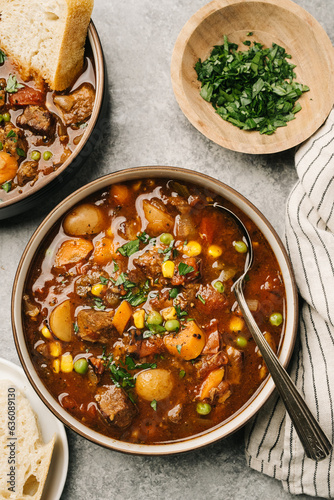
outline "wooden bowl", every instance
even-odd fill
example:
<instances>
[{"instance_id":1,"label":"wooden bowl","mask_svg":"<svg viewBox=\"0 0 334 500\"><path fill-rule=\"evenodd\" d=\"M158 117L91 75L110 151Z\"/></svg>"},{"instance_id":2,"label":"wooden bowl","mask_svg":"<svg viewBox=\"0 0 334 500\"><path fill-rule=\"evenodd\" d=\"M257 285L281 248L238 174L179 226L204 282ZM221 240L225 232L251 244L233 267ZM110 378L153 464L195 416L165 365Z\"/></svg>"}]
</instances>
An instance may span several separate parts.
<instances>
[{"instance_id":1,"label":"wooden bowl","mask_svg":"<svg viewBox=\"0 0 334 500\"><path fill-rule=\"evenodd\" d=\"M172 56L171 73L174 92L181 109L192 124L204 135L221 146L236 151L253 154L266 154L278 152L296 146L311 136L324 122L334 104L334 49L326 33L320 25L310 14L290 0L214 0L199 10L186 24L178 36ZM291 61L295 66L296 80L310 87L310 91L303 94L299 101L302 107L295 120L280 128L273 135L261 135L256 131L244 131L225 121L216 112L212 105L200 96L200 85L194 67L199 58L203 61L209 56L214 45L222 45L224 35L228 35L228 41L239 44L239 50L248 50L242 43L246 39L258 42L269 48L273 42L285 48L292 57ZM253 32L253 36L247 37L248 32Z\"/></svg>"}]
</instances>

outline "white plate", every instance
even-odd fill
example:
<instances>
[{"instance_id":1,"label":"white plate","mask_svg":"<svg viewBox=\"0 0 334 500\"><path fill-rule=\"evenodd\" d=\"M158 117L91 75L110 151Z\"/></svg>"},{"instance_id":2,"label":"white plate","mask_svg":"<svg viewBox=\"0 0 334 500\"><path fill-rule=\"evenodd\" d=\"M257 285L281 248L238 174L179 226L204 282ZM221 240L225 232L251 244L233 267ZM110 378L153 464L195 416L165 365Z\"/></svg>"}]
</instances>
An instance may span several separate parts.
<instances>
[{"instance_id":1,"label":"white plate","mask_svg":"<svg viewBox=\"0 0 334 500\"><path fill-rule=\"evenodd\" d=\"M63 490L67 475L69 455L67 438L64 426L50 411L39 398L30 384L22 368L4 359L0 358L0 380L9 380L27 397L34 411L38 417L39 426L41 431L44 442L49 442L55 433L57 437L49 471L42 496L42 500L59 500Z\"/></svg>"}]
</instances>

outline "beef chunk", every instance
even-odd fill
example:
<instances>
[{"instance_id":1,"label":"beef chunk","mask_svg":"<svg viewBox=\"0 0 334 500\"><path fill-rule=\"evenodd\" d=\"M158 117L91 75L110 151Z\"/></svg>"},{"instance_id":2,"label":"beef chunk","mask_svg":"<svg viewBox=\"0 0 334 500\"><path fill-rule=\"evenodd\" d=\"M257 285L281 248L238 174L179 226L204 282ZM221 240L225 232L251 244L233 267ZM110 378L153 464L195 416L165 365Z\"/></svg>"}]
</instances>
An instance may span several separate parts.
<instances>
[{"instance_id":1,"label":"beef chunk","mask_svg":"<svg viewBox=\"0 0 334 500\"><path fill-rule=\"evenodd\" d=\"M79 337L83 340L93 342L106 342L111 335L113 327L113 318L114 312L98 311L91 309L84 309L79 311L77 318L78 332Z\"/></svg>"},{"instance_id":2,"label":"beef chunk","mask_svg":"<svg viewBox=\"0 0 334 500\"><path fill-rule=\"evenodd\" d=\"M17 177L19 186L23 186L28 182L32 182L36 180L37 180L38 174L38 162L34 161L27 161L23 163L22 163L17 173Z\"/></svg>"},{"instance_id":3,"label":"beef chunk","mask_svg":"<svg viewBox=\"0 0 334 500\"><path fill-rule=\"evenodd\" d=\"M61 113L62 119L66 126L81 123L87 120L91 116L93 109L95 97L95 91L92 85L87 83L85 83L77 89L68 95L57 95L54 97L54 101Z\"/></svg>"},{"instance_id":4,"label":"beef chunk","mask_svg":"<svg viewBox=\"0 0 334 500\"><path fill-rule=\"evenodd\" d=\"M20 127L28 129L37 135L47 136L51 135L54 130L55 125L55 121L52 115L45 107L33 105L30 105L25 108L23 113L17 118L17 123Z\"/></svg>"},{"instance_id":5,"label":"beef chunk","mask_svg":"<svg viewBox=\"0 0 334 500\"><path fill-rule=\"evenodd\" d=\"M0 78L0 108L1 108L5 105L6 101L6 81L4 78Z\"/></svg>"},{"instance_id":6,"label":"beef chunk","mask_svg":"<svg viewBox=\"0 0 334 500\"><path fill-rule=\"evenodd\" d=\"M98 388L95 398L103 415L111 421L116 427L124 428L130 425L133 418L136 413L136 408L123 389L114 385L106 385Z\"/></svg>"},{"instance_id":7,"label":"beef chunk","mask_svg":"<svg viewBox=\"0 0 334 500\"><path fill-rule=\"evenodd\" d=\"M3 147L2 149L6 152L13 156L16 160L22 159L22 156L17 153L23 151L26 155L28 147L27 143L22 134L22 131L11 122L5 122L5 125L0 127L0 141Z\"/></svg>"},{"instance_id":8,"label":"beef chunk","mask_svg":"<svg viewBox=\"0 0 334 500\"><path fill-rule=\"evenodd\" d=\"M144 274L147 278L157 279L162 275L162 271L161 267L164 260L164 254L158 252L156 248L151 249L146 251L139 257L133 261L136 266L141 269Z\"/></svg>"}]
</instances>

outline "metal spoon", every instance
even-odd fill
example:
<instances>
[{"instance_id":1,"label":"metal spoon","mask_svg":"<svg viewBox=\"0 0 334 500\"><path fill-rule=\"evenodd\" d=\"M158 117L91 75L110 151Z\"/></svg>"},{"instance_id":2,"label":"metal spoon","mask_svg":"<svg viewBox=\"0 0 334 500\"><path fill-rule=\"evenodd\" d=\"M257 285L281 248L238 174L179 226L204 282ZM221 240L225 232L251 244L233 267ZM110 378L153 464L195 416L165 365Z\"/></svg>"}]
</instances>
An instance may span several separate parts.
<instances>
[{"instance_id":1,"label":"metal spoon","mask_svg":"<svg viewBox=\"0 0 334 500\"><path fill-rule=\"evenodd\" d=\"M253 262L253 250L251 238L245 226L235 213L215 202L209 206L219 209L229 214L236 222L243 234L248 250L243 273L233 285L231 289L234 293L246 324L254 339L273 379L277 389L285 405L287 411L296 430L307 456L314 460L322 460L328 456L332 448L332 445L324 433L308 407L288 374L271 348L257 325L244 297L243 290L243 281Z\"/></svg>"}]
</instances>

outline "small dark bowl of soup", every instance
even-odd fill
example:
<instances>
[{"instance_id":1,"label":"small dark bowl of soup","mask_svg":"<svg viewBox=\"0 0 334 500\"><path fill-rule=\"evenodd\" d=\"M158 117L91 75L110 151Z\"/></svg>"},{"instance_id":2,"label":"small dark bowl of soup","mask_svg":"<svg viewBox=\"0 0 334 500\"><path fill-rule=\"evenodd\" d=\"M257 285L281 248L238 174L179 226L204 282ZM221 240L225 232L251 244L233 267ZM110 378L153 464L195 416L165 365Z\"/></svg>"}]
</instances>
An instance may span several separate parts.
<instances>
[{"instance_id":1,"label":"small dark bowl of soup","mask_svg":"<svg viewBox=\"0 0 334 500\"><path fill-rule=\"evenodd\" d=\"M294 346L298 313L296 288L290 263L284 248L273 228L260 212L240 194L218 180L184 169L158 166L128 169L102 177L75 192L54 209L33 235L21 259L15 279L12 302L12 316L15 340L21 362L31 383L43 401L68 426L85 437L106 447L125 452L143 454L171 454L195 449L227 436L242 426L260 409L274 389L274 384L241 315L230 287L243 271L247 250L239 229L229 215L212 208L211 203L216 201L234 211L247 227L253 242L254 262L245 283L245 297L261 330L283 364L287 366Z\"/></svg>"},{"instance_id":2,"label":"small dark bowl of soup","mask_svg":"<svg viewBox=\"0 0 334 500\"><path fill-rule=\"evenodd\" d=\"M27 82L22 80L16 67L4 52L0 51L0 220L19 214L39 205L64 184L85 161L95 145L100 134L93 132L102 127L101 121L103 117L102 113L106 99L106 91L103 53L98 35L93 23L91 22L88 31L83 69L69 88L61 92L52 91L45 82L31 80Z\"/></svg>"}]
</instances>

